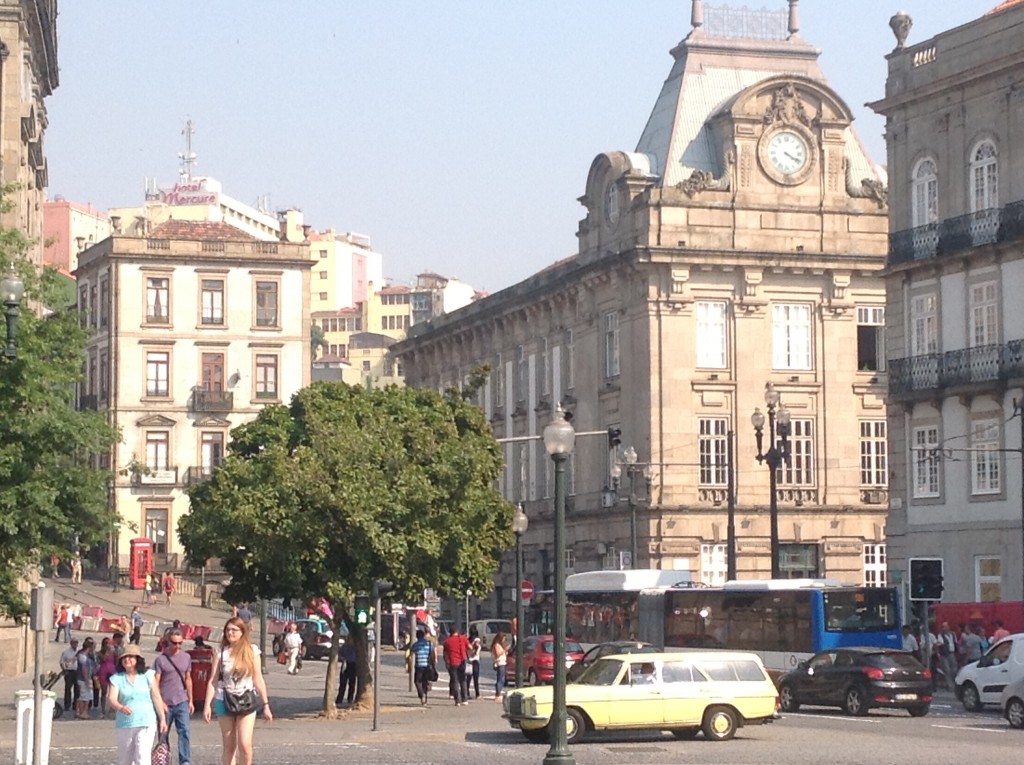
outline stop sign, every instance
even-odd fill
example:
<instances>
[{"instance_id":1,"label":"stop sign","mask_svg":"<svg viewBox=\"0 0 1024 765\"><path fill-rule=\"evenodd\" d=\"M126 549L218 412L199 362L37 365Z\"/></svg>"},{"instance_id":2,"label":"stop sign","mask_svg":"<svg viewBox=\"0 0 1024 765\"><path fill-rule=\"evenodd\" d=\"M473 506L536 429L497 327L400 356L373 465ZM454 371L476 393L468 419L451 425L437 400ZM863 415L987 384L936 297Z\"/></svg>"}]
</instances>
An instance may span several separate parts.
<instances>
[{"instance_id":1,"label":"stop sign","mask_svg":"<svg viewBox=\"0 0 1024 765\"><path fill-rule=\"evenodd\" d=\"M521 583L521 595L524 600L531 600L535 592L533 583L528 580L523 580Z\"/></svg>"}]
</instances>

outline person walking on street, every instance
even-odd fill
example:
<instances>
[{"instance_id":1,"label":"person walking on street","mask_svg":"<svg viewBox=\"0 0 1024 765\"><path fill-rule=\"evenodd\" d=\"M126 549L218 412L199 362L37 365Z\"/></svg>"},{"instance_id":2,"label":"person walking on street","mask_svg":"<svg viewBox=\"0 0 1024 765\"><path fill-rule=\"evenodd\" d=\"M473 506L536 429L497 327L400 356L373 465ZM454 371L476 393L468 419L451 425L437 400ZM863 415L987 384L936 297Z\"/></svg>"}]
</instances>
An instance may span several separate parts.
<instances>
[{"instance_id":1,"label":"person walking on street","mask_svg":"<svg viewBox=\"0 0 1024 765\"><path fill-rule=\"evenodd\" d=\"M60 642L60 638L63 631L66 643L71 641L71 617L68 605L63 603L59 607L56 625L56 633L55 642Z\"/></svg>"},{"instance_id":2,"label":"person walking on street","mask_svg":"<svg viewBox=\"0 0 1024 765\"><path fill-rule=\"evenodd\" d=\"M77 691L75 706L75 718L89 720L89 709L93 694L93 680L95 672L95 666L93 658L94 644L94 639L90 637L85 639L76 657L77 670L76 668Z\"/></svg>"},{"instance_id":3,"label":"person walking on street","mask_svg":"<svg viewBox=\"0 0 1024 765\"><path fill-rule=\"evenodd\" d=\"M493 666L496 673L495 700L498 702L502 701L506 683L507 661L507 651L504 645L504 633L498 632L492 642L490 650L493 661Z\"/></svg>"},{"instance_id":4,"label":"person walking on street","mask_svg":"<svg viewBox=\"0 0 1024 765\"><path fill-rule=\"evenodd\" d=\"M80 554L76 553L71 560L71 582L74 584L80 584L82 580L82 562Z\"/></svg>"},{"instance_id":5,"label":"person walking on street","mask_svg":"<svg viewBox=\"0 0 1024 765\"><path fill-rule=\"evenodd\" d=\"M120 657L118 669L111 677L108 703L116 714L115 726L118 750L118 765L149 765L157 731L163 736L167 733L166 708L161 696L153 671L147 670L139 645L128 645Z\"/></svg>"},{"instance_id":6,"label":"person walking on street","mask_svg":"<svg viewBox=\"0 0 1024 765\"><path fill-rule=\"evenodd\" d=\"M172 600L172 596L176 587L176 581L172 572L167 572L163 578L162 585L166 598L166 605L170 607Z\"/></svg>"},{"instance_id":7,"label":"person walking on street","mask_svg":"<svg viewBox=\"0 0 1024 765\"><path fill-rule=\"evenodd\" d=\"M450 695L454 701L455 705L468 705L468 700L466 693L466 665L470 646L468 640L461 633L458 627L453 627L450 635L443 643L443 653L446 666L449 676L449 683Z\"/></svg>"},{"instance_id":8,"label":"person walking on street","mask_svg":"<svg viewBox=\"0 0 1024 765\"><path fill-rule=\"evenodd\" d=\"M109 691L110 678L116 671L117 655L110 638L105 637L102 641L98 656L97 678L100 686L100 703L101 713L104 719L107 715Z\"/></svg>"},{"instance_id":9,"label":"person walking on street","mask_svg":"<svg viewBox=\"0 0 1024 765\"><path fill-rule=\"evenodd\" d=\"M139 606L134 606L131 615L132 630L130 640L131 643L136 645L140 644L141 636L141 630L144 624L144 619Z\"/></svg>"},{"instance_id":10,"label":"person walking on street","mask_svg":"<svg viewBox=\"0 0 1024 765\"><path fill-rule=\"evenodd\" d=\"M941 650L940 659L940 667L942 671L945 688L954 689L956 675L958 670L957 653L957 639L948 622L942 622L938 636L938 644Z\"/></svg>"},{"instance_id":11,"label":"person walking on street","mask_svg":"<svg viewBox=\"0 0 1024 765\"><path fill-rule=\"evenodd\" d=\"M79 643L78 639L71 639L69 646L61 654L59 660L64 679L64 709L70 711L79 698L77 682L77 656Z\"/></svg>"},{"instance_id":12,"label":"person walking on street","mask_svg":"<svg viewBox=\"0 0 1024 765\"><path fill-rule=\"evenodd\" d=\"M344 662L344 667L341 674L338 693L336 700L337 705L345 704L350 706L354 703L357 683L357 662L358 656L353 636L350 634L346 639L341 648L340 657Z\"/></svg>"},{"instance_id":13,"label":"person walking on street","mask_svg":"<svg viewBox=\"0 0 1024 765\"><path fill-rule=\"evenodd\" d=\"M482 641L475 626L471 626L469 633L469 640L470 648L468 656L468 661L466 677L466 691L467 699L470 695L470 687L472 684L473 696L475 699L479 699L480 695L479 685L480 671L480 655L482 648Z\"/></svg>"},{"instance_id":14,"label":"person walking on street","mask_svg":"<svg viewBox=\"0 0 1024 765\"><path fill-rule=\"evenodd\" d=\"M286 653L287 659L287 670L288 674L294 675L298 673L298 664L299 656L302 646L302 640L301 636L298 632L298 624L292 621L283 640L283 649Z\"/></svg>"},{"instance_id":15,"label":"person walking on street","mask_svg":"<svg viewBox=\"0 0 1024 765\"><path fill-rule=\"evenodd\" d=\"M253 765L253 737L256 715L256 708L247 713L229 714L225 705L224 696L227 691L232 694L254 689L258 692L261 700L264 717L268 723L274 721L267 690L256 656L256 651L250 642L248 626L239 618L231 617L225 625L219 651L214 654L204 705L204 719L209 723L215 710L222 735L222 765Z\"/></svg>"},{"instance_id":16,"label":"person walking on street","mask_svg":"<svg viewBox=\"0 0 1024 765\"><path fill-rule=\"evenodd\" d=\"M194 712L194 695L191 674L191 656L182 649L184 638L181 629L173 629L169 637L165 651L158 656L153 667L156 681L167 709L168 734L172 723L176 728L178 739L178 765L191 765L190 730L190 717Z\"/></svg>"},{"instance_id":17,"label":"person walking on street","mask_svg":"<svg viewBox=\"0 0 1024 765\"><path fill-rule=\"evenodd\" d=\"M433 644L426 640L424 629L416 629L416 639L410 646L408 650L414 675L414 683L421 705L426 705L434 676L436 659Z\"/></svg>"},{"instance_id":18,"label":"person walking on street","mask_svg":"<svg viewBox=\"0 0 1024 765\"><path fill-rule=\"evenodd\" d=\"M147 572L145 576L144 586L142 596L144 605L153 605L153 598L152 594L153 584L153 576L152 572Z\"/></svg>"}]
</instances>

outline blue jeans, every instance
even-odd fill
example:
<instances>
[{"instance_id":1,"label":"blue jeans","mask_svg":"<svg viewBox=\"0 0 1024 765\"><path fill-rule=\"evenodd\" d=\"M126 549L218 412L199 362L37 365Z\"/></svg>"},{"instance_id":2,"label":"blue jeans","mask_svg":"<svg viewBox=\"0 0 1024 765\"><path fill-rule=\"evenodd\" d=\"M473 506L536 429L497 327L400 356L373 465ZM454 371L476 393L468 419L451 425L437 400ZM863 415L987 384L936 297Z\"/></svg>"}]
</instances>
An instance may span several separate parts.
<instances>
[{"instance_id":1,"label":"blue jeans","mask_svg":"<svg viewBox=\"0 0 1024 765\"><path fill-rule=\"evenodd\" d=\"M499 665L496 669L496 689L495 696L498 697L503 694L506 683L506 665Z\"/></svg>"},{"instance_id":2,"label":"blue jeans","mask_svg":"<svg viewBox=\"0 0 1024 765\"><path fill-rule=\"evenodd\" d=\"M178 739L178 761L180 765L189 765L191 761L190 740L190 718L188 700L174 705L169 705L167 713L168 729L173 725L177 729Z\"/></svg>"}]
</instances>

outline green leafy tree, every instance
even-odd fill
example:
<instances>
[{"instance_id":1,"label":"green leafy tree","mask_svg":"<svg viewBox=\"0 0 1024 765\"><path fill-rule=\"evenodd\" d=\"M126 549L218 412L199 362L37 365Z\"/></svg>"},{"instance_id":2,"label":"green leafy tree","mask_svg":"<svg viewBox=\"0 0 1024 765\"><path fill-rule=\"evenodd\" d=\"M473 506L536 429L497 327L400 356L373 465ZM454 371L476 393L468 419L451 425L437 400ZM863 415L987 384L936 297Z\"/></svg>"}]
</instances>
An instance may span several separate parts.
<instances>
[{"instance_id":1,"label":"green leafy tree","mask_svg":"<svg viewBox=\"0 0 1024 765\"><path fill-rule=\"evenodd\" d=\"M86 334L77 312L68 307L74 301L74 289L67 278L50 268L36 269L25 257L29 241L16 229L0 228L0 264L13 263L26 287L16 333L17 357L0 359L0 487L0 595L0 612L13 617L27 612L25 596L17 590L18 582L29 574L29 567L54 554L67 558L75 542L85 548L109 538L114 518L106 500L110 472L92 467L96 455L108 453L119 436L100 412L74 410L75 384L81 382Z\"/></svg>"},{"instance_id":2,"label":"green leafy tree","mask_svg":"<svg viewBox=\"0 0 1024 765\"><path fill-rule=\"evenodd\" d=\"M311 326L310 339L311 359L315 360L317 357L317 349L327 350L329 346L322 328L314 322Z\"/></svg>"},{"instance_id":3,"label":"green leafy tree","mask_svg":"<svg viewBox=\"0 0 1024 765\"><path fill-rule=\"evenodd\" d=\"M458 597L467 590L489 593L501 552L510 546L512 507L494 488L502 466L502 455L481 410L453 390L445 394L393 386L375 390L341 383L316 383L297 394L289 406L266 407L255 421L234 429L227 459L214 476L191 491L191 513L179 522L180 537L192 561L219 557L232 578L226 597L238 599L292 595L327 596L334 608L334 638L324 694L324 712L334 715L339 626L347 624L359 652L358 704L372 701L365 628L354 623L353 604L356 593L369 593L375 580L393 582L395 599L419 600L425 587Z\"/></svg>"}]
</instances>

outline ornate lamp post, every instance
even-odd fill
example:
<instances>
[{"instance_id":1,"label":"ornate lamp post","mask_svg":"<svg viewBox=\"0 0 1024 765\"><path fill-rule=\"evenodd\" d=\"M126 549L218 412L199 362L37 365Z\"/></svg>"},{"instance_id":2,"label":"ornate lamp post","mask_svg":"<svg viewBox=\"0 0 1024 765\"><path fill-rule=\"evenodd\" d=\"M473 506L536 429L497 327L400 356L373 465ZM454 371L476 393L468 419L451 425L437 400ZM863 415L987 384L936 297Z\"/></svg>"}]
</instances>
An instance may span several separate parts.
<instances>
[{"instance_id":1,"label":"ornate lamp post","mask_svg":"<svg viewBox=\"0 0 1024 765\"><path fill-rule=\"evenodd\" d=\"M780 402L780 393L768 382L765 391L765 399L767 411L769 450L763 453L763 434L766 416L757 407L751 417L751 422L754 428L758 453L756 457L759 463L767 463L770 473L770 525L771 547L771 570L773 579L781 578L777 491L777 471L789 458L790 413Z\"/></svg>"},{"instance_id":2,"label":"ornate lamp post","mask_svg":"<svg viewBox=\"0 0 1024 765\"><path fill-rule=\"evenodd\" d=\"M13 263L11 263L7 273L0 283L0 296L5 307L6 331L6 344L2 355L7 358L13 358L17 357L16 340L16 330L20 304L24 291L24 284L15 270Z\"/></svg>"},{"instance_id":3,"label":"ornate lamp post","mask_svg":"<svg viewBox=\"0 0 1024 765\"><path fill-rule=\"evenodd\" d=\"M526 533L529 521L522 504L520 504L513 518L512 527L516 537L515 562L516 610L515 650L516 649L515 681L517 689L522 687L523 645L524 633L524 623L522 585L523 576L522 569L522 537Z\"/></svg>"},{"instance_id":4,"label":"ornate lamp post","mask_svg":"<svg viewBox=\"0 0 1024 765\"><path fill-rule=\"evenodd\" d=\"M119 549L119 537L121 524L119 520L115 520L113 524L113 592L116 593L120 591Z\"/></svg>"},{"instance_id":5,"label":"ornate lamp post","mask_svg":"<svg viewBox=\"0 0 1024 765\"><path fill-rule=\"evenodd\" d=\"M643 475L647 489L647 496L650 497L650 489L654 474L652 466L648 463L637 463L638 455L633 446L627 446L623 452L621 461L616 461L612 468L612 477L616 486L622 473L622 466L625 465L629 486L628 505L630 517L630 549L631 555L629 568L633 569L637 568L638 558L638 548L636 514L637 505L636 482L637 475Z\"/></svg>"},{"instance_id":6,"label":"ornate lamp post","mask_svg":"<svg viewBox=\"0 0 1024 765\"><path fill-rule=\"evenodd\" d=\"M565 556L566 464L574 448L575 432L559 405L556 409L552 420L542 432L545 449L554 462L555 480L555 522L554 535L555 573L554 650L553 708L550 724L550 748L543 761L544 765L575 765L575 761L568 749L566 697L566 601Z\"/></svg>"}]
</instances>

